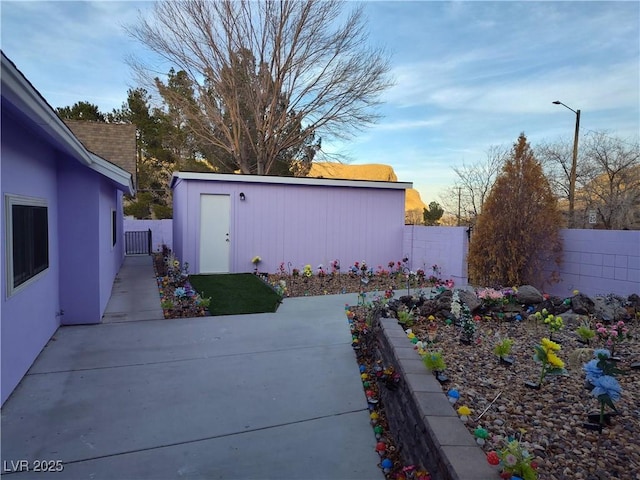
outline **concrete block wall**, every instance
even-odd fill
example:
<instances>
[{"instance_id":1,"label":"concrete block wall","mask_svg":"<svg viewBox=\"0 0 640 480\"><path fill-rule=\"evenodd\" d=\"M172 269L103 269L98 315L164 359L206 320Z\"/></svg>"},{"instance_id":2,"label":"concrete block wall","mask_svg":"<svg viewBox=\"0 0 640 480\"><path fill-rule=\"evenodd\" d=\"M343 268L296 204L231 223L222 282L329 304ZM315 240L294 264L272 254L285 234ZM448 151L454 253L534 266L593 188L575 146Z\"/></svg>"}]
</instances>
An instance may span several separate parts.
<instances>
[{"instance_id":1,"label":"concrete block wall","mask_svg":"<svg viewBox=\"0 0 640 480\"><path fill-rule=\"evenodd\" d=\"M570 296L574 288L590 296L611 293L626 296L635 293L640 294L640 231L610 231L598 230L567 229L560 231L564 244L564 261L559 270L561 281L556 284L545 286L544 290L548 293L560 296ZM428 276L432 273L431 266L437 264L441 269L441 277L445 279L452 278L457 286L467 285L467 262L468 240L466 227L431 227L406 225L403 232L402 255L409 257L409 265L412 270L423 268ZM152 230L154 252L164 244L173 250L173 239L172 220L138 220L124 218L124 231ZM551 265L544 269L550 273L552 269Z\"/></svg>"},{"instance_id":2,"label":"concrete block wall","mask_svg":"<svg viewBox=\"0 0 640 480\"><path fill-rule=\"evenodd\" d=\"M381 399L388 413L389 427L394 435L406 463L420 465L428 469L434 480L489 480L497 477L497 471L488 464L483 450L479 447L457 415L436 378L423 364L420 357L395 319L380 318L376 330L378 356L386 367L391 365L403 375L397 390L391 390L381 387L380 392Z\"/></svg>"},{"instance_id":3,"label":"concrete block wall","mask_svg":"<svg viewBox=\"0 0 640 480\"><path fill-rule=\"evenodd\" d=\"M467 268L468 236L466 227L433 227L410 225L406 225L404 230L403 245L403 252L409 259L410 268L414 271L418 269L424 269L427 276L432 274L432 266L437 264L441 271L441 278L454 280L456 286L466 285L468 281Z\"/></svg>"},{"instance_id":4,"label":"concrete block wall","mask_svg":"<svg viewBox=\"0 0 640 480\"><path fill-rule=\"evenodd\" d=\"M151 229L152 233L152 248L154 252L161 250L163 244L168 246L171 249L173 249L173 220L169 219L157 220L141 220L125 217L124 222L124 232L135 231L146 231Z\"/></svg>"},{"instance_id":5,"label":"concrete block wall","mask_svg":"<svg viewBox=\"0 0 640 480\"><path fill-rule=\"evenodd\" d=\"M635 293L640 295L640 231L570 229L561 231L564 253L564 261L559 270L560 282L544 289L549 293L560 296L570 296L573 290L578 290L583 293L590 296L613 293L624 296ZM545 270L551 272L554 266L549 265Z\"/></svg>"}]
</instances>

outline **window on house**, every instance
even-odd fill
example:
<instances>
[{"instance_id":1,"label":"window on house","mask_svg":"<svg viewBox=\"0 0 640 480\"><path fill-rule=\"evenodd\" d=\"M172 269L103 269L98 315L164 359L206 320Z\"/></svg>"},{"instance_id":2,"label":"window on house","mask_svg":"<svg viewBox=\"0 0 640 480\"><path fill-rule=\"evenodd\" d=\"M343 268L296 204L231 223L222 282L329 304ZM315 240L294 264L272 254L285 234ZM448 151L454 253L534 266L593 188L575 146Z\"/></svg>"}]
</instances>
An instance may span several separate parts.
<instances>
[{"instance_id":1,"label":"window on house","mask_svg":"<svg viewBox=\"0 0 640 480\"><path fill-rule=\"evenodd\" d=\"M116 211L112 209L111 222L112 242L112 247L116 245L117 241L117 222L116 224L117 218Z\"/></svg>"},{"instance_id":2,"label":"window on house","mask_svg":"<svg viewBox=\"0 0 640 480\"><path fill-rule=\"evenodd\" d=\"M8 294L11 295L16 288L26 283L49 268L48 217L48 208L45 200L34 198L6 195L6 216L7 226L6 231L8 286Z\"/></svg>"}]
</instances>

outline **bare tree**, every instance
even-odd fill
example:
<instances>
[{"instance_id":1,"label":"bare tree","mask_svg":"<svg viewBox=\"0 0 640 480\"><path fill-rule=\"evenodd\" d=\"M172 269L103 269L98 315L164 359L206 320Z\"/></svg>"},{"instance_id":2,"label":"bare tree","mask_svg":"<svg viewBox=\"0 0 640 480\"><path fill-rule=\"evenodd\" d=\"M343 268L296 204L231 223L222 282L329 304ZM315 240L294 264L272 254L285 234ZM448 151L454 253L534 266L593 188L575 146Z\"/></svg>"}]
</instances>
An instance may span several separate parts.
<instances>
[{"instance_id":1,"label":"bare tree","mask_svg":"<svg viewBox=\"0 0 640 480\"><path fill-rule=\"evenodd\" d=\"M585 139L583 150L583 162L585 171L578 194L578 204L582 211L582 227L586 226L589 211L595 211L598 223L605 229L633 229L640 228L640 147L637 140L629 141L601 132L593 132Z\"/></svg>"},{"instance_id":2,"label":"bare tree","mask_svg":"<svg viewBox=\"0 0 640 480\"><path fill-rule=\"evenodd\" d=\"M568 212L568 208L570 197L570 180L573 155L573 142L568 140L558 139L560 140L549 142L543 142L535 147L536 156L542 165L546 176L556 197L563 200L562 205L567 225L569 224ZM584 185L585 181L589 176L589 168L585 160L584 144L585 140L584 138L579 142L583 147L578 150L578 156L576 174L576 190L580 185ZM577 227L580 221L574 218Z\"/></svg>"},{"instance_id":3,"label":"bare tree","mask_svg":"<svg viewBox=\"0 0 640 480\"><path fill-rule=\"evenodd\" d=\"M164 99L179 107L195 137L227 153L235 167L246 173L268 174L281 152L305 143L311 136L347 138L378 119L372 107L379 103L379 94L390 85L388 60L382 51L368 46L362 7L342 17L342 2L333 0L281 1L228 1L187 0L156 3L151 19L144 19L128 30L133 37L186 73L194 90L195 104L165 90ZM151 80L152 72L145 66L133 63L137 70ZM292 122L300 124L302 128L291 128ZM162 88L163 82L159 80L155 85Z\"/></svg>"},{"instance_id":4,"label":"bare tree","mask_svg":"<svg viewBox=\"0 0 640 480\"><path fill-rule=\"evenodd\" d=\"M413 209L411 210L405 211L405 225L423 225L423 215L420 209Z\"/></svg>"},{"instance_id":5,"label":"bare tree","mask_svg":"<svg viewBox=\"0 0 640 480\"><path fill-rule=\"evenodd\" d=\"M543 167L546 176L557 198L569 199L569 190L570 172L572 161L573 143L563 140L558 140L554 142L544 142L535 146L536 155ZM584 165L579 160L578 165Z\"/></svg>"},{"instance_id":6,"label":"bare tree","mask_svg":"<svg viewBox=\"0 0 640 480\"><path fill-rule=\"evenodd\" d=\"M458 224L466 224L473 225L476 219L482 212L482 208L493 185L506 160L509 158L510 152L509 148L502 146L492 146L487 150L485 160L470 165L464 164L460 167L452 168L458 177L455 185L450 188L442 202L448 212L455 215L458 219Z\"/></svg>"}]
</instances>

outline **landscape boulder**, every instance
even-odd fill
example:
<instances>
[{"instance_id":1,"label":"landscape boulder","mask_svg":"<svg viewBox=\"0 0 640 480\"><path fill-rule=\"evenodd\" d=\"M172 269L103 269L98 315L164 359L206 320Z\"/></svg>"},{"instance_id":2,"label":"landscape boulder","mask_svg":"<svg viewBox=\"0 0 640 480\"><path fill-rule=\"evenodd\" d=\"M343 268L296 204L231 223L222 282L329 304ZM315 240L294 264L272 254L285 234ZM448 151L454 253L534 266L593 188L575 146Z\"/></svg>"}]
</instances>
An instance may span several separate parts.
<instances>
[{"instance_id":1,"label":"landscape boulder","mask_svg":"<svg viewBox=\"0 0 640 480\"><path fill-rule=\"evenodd\" d=\"M539 290L534 287L530 285L524 285L517 288L516 298L518 302L527 305L535 305L540 303L543 301L543 297Z\"/></svg>"},{"instance_id":2,"label":"landscape boulder","mask_svg":"<svg viewBox=\"0 0 640 480\"><path fill-rule=\"evenodd\" d=\"M605 322L614 322L627 319L628 317L628 312L625 307L626 301L622 298L615 295L610 295L606 296L600 296L594 297L593 302L594 303L593 312L595 316Z\"/></svg>"},{"instance_id":3,"label":"landscape boulder","mask_svg":"<svg viewBox=\"0 0 640 480\"><path fill-rule=\"evenodd\" d=\"M475 291L471 291L466 289L459 289L458 293L460 301L467 305L470 312L473 312L479 308L482 304L476 295Z\"/></svg>"},{"instance_id":4,"label":"landscape boulder","mask_svg":"<svg viewBox=\"0 0 640 480\"><path fill-rule=\"evenodd\" d=\"M571 309L576 313L582 315L589 315L594 313L594 309L595 305L593 300L589 296L579 293L571 299Z\"/></svg>"}]
</instances>

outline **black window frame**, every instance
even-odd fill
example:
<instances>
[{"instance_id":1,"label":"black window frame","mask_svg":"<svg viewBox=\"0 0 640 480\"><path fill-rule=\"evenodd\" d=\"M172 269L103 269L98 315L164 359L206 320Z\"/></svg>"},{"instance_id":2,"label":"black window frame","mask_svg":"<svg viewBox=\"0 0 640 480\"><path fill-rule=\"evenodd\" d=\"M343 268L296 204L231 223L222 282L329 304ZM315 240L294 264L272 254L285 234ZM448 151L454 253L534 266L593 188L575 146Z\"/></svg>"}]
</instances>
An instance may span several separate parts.
<instances>
[{"instance_id":1,"label":"black window frame","mask_svg":"<svg viewBox=\"0 0 640 480\"><path fill-rule=\"evenodd\" d=\"M50 268L49 241L49 211L47 201L43 199L13 195L6 195L5 206L5 216L7 280L7 293L8 297L40 278Z\"/></svg>"},{"instance_id":2,"label":"black window frame","mask_svg":"<svg viewBox=\"0 0 640 480\"><path fill-rule=\"evenodd\" d=\"M117 242L117 211L112 209L111 212L111 247L113 248L116 246Z\"/></svg>"}]
</instances>

